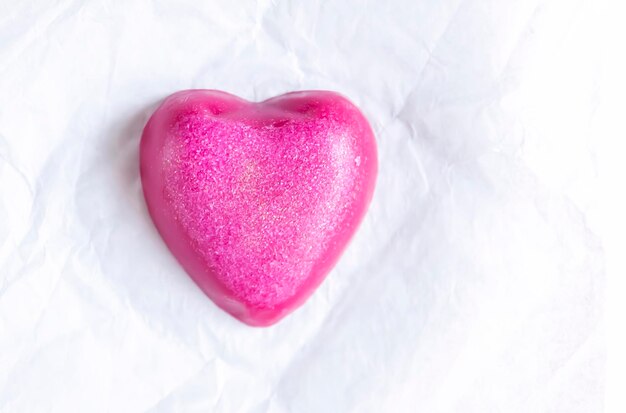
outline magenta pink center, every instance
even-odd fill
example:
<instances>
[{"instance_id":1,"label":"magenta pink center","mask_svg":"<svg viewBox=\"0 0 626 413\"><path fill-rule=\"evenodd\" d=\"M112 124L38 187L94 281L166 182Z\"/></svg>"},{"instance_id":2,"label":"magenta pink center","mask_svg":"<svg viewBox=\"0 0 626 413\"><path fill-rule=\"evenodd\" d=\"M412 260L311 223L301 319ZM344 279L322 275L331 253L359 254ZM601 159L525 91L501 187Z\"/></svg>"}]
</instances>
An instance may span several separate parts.
<instances>
[{"instance_id":1,"label":"magenta pink center","mask_svg":"<svg viewBox=\"0 0 626 413\"><path fill-rule=\"evenodd\" d=\"M252 125L236 119L218 118L204 111L195 111L179 116L176 125L166 140L163 150L165 185L165 197L174 209L176 219L188 234L196 251L218 278L238 299L255 308L272 308L291 298L323 258L342 229L341 223L349 218L362 178L358 172L361 162L352 133L347 132L342 124L329 117L278 120Z\"/></svg>"}]
</instances>

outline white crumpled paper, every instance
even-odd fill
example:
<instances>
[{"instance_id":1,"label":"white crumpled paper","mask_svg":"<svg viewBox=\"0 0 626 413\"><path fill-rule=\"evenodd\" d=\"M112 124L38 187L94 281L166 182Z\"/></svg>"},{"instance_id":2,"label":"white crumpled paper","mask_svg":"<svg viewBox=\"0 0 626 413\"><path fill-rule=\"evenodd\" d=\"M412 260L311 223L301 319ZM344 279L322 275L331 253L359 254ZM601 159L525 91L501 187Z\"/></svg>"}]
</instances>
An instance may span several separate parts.
<instances>
[{"instance_id":1,"label":"white crumpled paper","mask_svg":"<svg viewBox=\"0 0 626 413\"><path fill-rule=\"evenodd\" d=\"M596 16L592 1L497 0L331 1L7 1L0 3L0 412L7 412L564 412L598 412L602 409L604 357L600 326L604 277L601 240L587 227L585 212L594 197L595 161L588 140L597 91L597 41L590 23ZM375 197L365 221L344 257L307 304L273 328L253 329L226 315L200 292L168 251L151 222L142 197L138 169L138 142L144 124L161 99L179 89L215 87L255 101L297 89L327 89L340 91L360 106L372 124L379 145L380 171Z\"/></svg>"}]
</instances>

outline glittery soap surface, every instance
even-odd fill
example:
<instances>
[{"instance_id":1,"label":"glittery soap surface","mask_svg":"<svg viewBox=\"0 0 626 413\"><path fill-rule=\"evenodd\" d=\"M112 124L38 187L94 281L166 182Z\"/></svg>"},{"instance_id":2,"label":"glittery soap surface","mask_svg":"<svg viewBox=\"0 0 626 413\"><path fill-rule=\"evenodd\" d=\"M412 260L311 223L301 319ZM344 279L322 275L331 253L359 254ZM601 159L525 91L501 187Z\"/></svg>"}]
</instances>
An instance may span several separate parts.
<instances>
[{"instance_id":1,"label":"glittery soap surface","mask_svg":"<svg viewBox=\"0 0 626 413\"><path fill-rule=\"evenodd\" d=\"M351 235L363 214L364 187L369 185L372 157L361 143L362 125L350 123L355 109L327 98L323 101L315 100L280 101L276 104L246 104L237 109L222 112L218 105L187 104L171 117L160 151L164 201L177 224L188 236L189 246L234 298L252 309L275 309L296 296L314 273L334 261L333 253L344 248L347 234Z\"/></svg>"}]
</instances>

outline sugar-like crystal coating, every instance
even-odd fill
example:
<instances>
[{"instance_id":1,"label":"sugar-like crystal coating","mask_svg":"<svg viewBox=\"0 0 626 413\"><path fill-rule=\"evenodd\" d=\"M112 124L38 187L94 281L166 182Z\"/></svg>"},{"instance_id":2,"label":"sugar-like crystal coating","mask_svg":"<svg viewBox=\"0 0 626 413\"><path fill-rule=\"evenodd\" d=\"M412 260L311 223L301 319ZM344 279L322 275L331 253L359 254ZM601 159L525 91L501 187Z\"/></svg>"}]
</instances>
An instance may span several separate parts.
<instances>
[{"instance_id":1,"label":"sugar-like crystal coating","mask_svg":"<svg viewBox=\"0 0 626 413\"><path fill-rule=\"evenodd\" d=\"M191 277L216 304L245 323L262 326L273 324L302 304L321 282L336 262L362 219L372 196L377 168L375 140L369 125L358 109L346 99L335 93L322 91L294 92L259 103L249 102L223 92L208 90L191 90L175 93L166 99L148 121L142 137L140 157L142 183L150 214L167 245Z\"/></svg>"}]
</instances>

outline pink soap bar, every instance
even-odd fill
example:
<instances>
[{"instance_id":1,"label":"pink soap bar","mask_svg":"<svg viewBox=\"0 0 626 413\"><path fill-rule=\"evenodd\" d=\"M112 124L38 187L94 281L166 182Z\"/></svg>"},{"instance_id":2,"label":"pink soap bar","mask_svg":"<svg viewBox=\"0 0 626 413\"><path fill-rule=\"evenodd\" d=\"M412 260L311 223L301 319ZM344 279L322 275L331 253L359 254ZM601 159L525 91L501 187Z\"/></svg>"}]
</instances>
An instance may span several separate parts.
<instances>
[{"instance_id":1,"label":"pink soap bar","mask_svg":"<svg viewBox=\"0 0 626 413\"><path fill-rule=\"evenodd\" d=\"M371 128L361 112L345 98L333 92L321 91L293 92L258 103L250 102L224 92L209 90L187 90L170 95L152 115L144 129L140 150L141 180L150 215L168 247L194 281L218 306L245 323L256 326L267 326L275 323L299 306L309 297L336 263L363 218L373 194L377 169L376 143Z\"/></svg>"}]
</instances>

